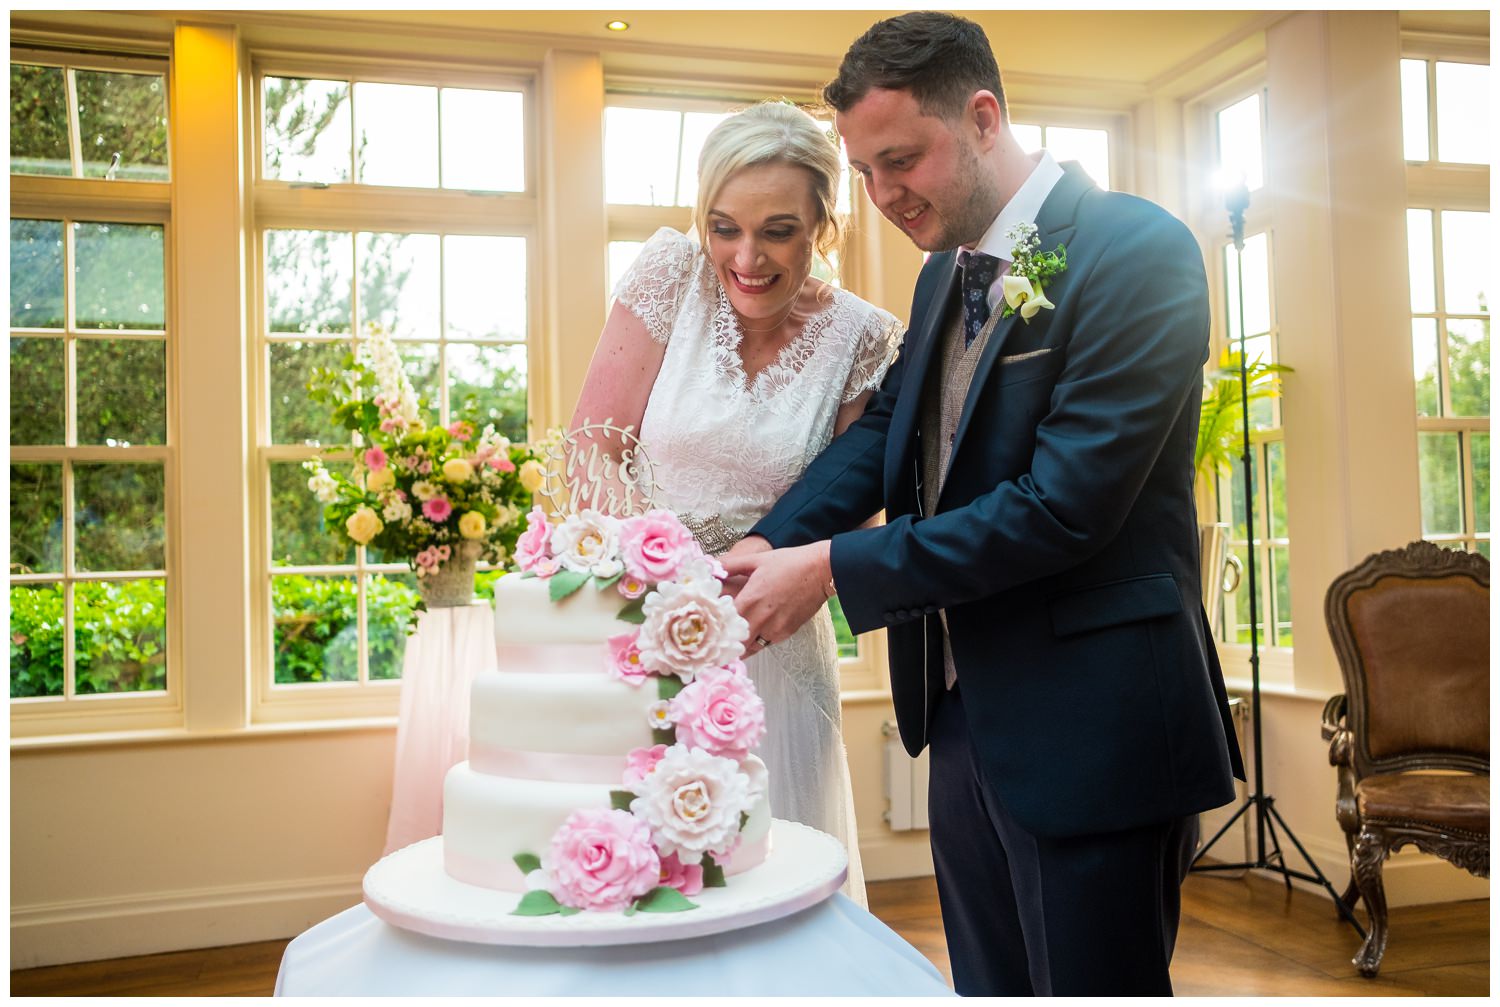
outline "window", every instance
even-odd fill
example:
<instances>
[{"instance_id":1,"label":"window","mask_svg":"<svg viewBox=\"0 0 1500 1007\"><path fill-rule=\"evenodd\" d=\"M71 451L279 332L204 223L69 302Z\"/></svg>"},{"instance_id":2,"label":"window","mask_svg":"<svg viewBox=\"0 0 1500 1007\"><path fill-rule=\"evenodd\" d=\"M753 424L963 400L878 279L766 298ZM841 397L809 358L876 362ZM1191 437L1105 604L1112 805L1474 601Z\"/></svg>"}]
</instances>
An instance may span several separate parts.
<instances>
[{"instance_id":1,"label":"window","mask_svg":"<svg viewBox=\"0 0 1500 1007\"><path fill-rule=\"evenodd\" d=\"M528 189L526 93L522 84L458 79L433 82L374 80L356 74L333 76L267 66L258 72L258 338L262 396L261 498L266 507L264 661L269 681L259 683L260 716L333 685L361 689L400 678L408 623L419 595L404 558L344 546L322 526L322 505L310 494L302 462L322 456L332 467L352 459L347 435L331 426L327 408L310 400L305 384L317 368L336 368L372 334L383 331L395 339L414 387L435 421L447 425L467 406L515 442L527 440L531 283L535 208Z\"/></svg>"},{"instance_id":2,"label":"window","mask_svg":"<svg viewBox=\"0 0 1500 1007\"><path fill-rule=\"evenodd\" d=\"M1030 152L1047 149L1057 161L1077 160L1099 188L1111 189L1109 132L1105 129L1052 125L1041 125L1012 122L1011 131L1024 150Z\"/></svg>"},{"instance_id":3,"label":"window","mask_svg":"<svg viewBox=\"0 0 1500 1007\"><path fill-rule=\"evenodd\" d=\"M19 715L53 716L103 698L116 711L170 703L174 687L170 501L175 474L166 377L172 342L169 254L166 68L162 60L14 51L11 67L10 373L11 695Z\"/></svg>"},{"instance_id":4,"label":"window","mask_svg":"<svg viewBox=\"0 0 1500 1007\"><path fill-rule=\"evenodd\" d=\"M1401 60L1403 118L1409 196L1414 197L1406 215L1411 298L1413 362L1415 380L1422 535L1433 542L1489 555L1489 282L1492 266L1487 174L1476 174L1471 165L1488 163L1488 66L1421 59Z\"/></svg>"}]
</instances>

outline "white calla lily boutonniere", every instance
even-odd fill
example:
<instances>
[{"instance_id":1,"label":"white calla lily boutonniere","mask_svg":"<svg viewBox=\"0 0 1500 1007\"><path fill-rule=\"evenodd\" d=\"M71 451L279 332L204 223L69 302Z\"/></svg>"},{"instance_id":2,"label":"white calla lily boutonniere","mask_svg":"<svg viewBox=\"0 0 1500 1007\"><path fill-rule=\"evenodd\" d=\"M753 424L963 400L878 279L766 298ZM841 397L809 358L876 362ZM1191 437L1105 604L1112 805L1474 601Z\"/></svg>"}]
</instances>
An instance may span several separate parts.
<instances>
[{"instance_id":1,"label":"white calla lily boutonniere","mask_svg":"<svg viewBox=\"0 0 1500 1007\"><path fill-rule=\"evenodd\" d=\"M1052 251L1040 252L1040 242L1036 226L1030 222L1014 225L1006 234L1015 241L1012 251L1010 272L1003 278L1002 288L1005 303L1002 309L1002 318L1019 313L1026 324L1041 310L1055 308L1055 304L1048 299L1045 293L1046 283L1067 268L1065 246L1059 245Z\"/></svg>"}]
</instances>

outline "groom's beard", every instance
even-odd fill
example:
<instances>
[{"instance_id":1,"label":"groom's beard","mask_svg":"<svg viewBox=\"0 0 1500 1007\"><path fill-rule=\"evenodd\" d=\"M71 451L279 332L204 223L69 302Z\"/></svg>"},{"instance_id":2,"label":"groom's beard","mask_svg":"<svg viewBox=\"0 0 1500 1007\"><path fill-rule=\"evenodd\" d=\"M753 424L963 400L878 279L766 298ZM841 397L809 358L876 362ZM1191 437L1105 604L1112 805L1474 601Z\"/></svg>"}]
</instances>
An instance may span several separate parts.
<instances>
[{"instance_id":1,"label":"groom's beard","mask_svg":"<svg viewBox=\"0 0 1500 1007\"><path fill-rule=\"evenodd\" d=\"M927 252L947 251L961 246L976 246L1002 208L998 182L991 171L987 171L977 155L967 143L960 142L957 169L952 180L939 197L929 200L943 225L935 236L924 241L913 240L918 247Z\"/></svg>"}]
</instances>

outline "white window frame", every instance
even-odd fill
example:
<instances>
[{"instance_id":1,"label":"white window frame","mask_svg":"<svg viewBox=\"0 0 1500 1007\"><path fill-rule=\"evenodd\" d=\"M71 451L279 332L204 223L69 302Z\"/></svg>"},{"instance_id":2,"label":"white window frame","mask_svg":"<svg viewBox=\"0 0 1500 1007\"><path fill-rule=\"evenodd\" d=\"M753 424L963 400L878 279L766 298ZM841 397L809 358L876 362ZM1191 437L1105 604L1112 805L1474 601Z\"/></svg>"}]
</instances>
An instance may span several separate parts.
<instances>
[{"instance_id":1,"label":"white window frame","mask_svg":"<svg viewBox=\"0 0 1500 1007\"><path fill-rule=\"evenodd\" d=\"M140 730L177 726L184 716L182 654L182 591L177 542L180 467L177 448L178 412L176 386L178 318L174 282L174 231L171 215L172 182L12 174L10 217L64 221L64 306L70 321L75 300L74 275L67 265L75 262L71 221L150 224L163 227L165 344L166 434L163 445L115 446L9 446L10 463L62 463L63 519L65 542L74 541L71 465L104 462L161 464L163 471L165 502L164 570L166 606L165 642L166 687L163 691L76 695L69 675L63 696L11 699L10 729L14 738ZM158 54L134 56L88 51L95 45L108 49L105 40L80 40L73 51L11 47L11 62L92 70L161 73L170 93L173 65L165 45ZM63 330L35 330L41 337L64 340L66 440L76 439L76 331L69 322ZM137 579L152 572L69 572L71 548L62 574L10 575L10 584L44 583L75 584L80 582ZM65 666L74 663L75 636L69 632L64 643ZM157 332L110 333L110 338L157 338ZM72 594L67 592L67 620L73 619ZM10 334L24 336L34 330L11 329ZM75 135L72 149L75 166L79 158ZM169 148L167 169L173 170Z\"/></svg>"},{"instance_id":2,"label":"white window frame","mask_svg":"<svg viewBox=\"0 0 1500 1007\"><path fill-rule=\"evenodd\" d=\"M1103 130L1108 136L1109 154L1110 192L1134 192L1135 188L1134 158L1127 156L1126 149L1131 135L1130 116L1118 113L1013 101L1008 98L1008 121L1025 125L1042 126L1044 134L1047 128L1077 128Z\"/></svg>"},{"instance_id":3,"label":"white window frame","mask_svg":"<svg viewBox=\"0 0 1500 1007\"><path fill-rule=\"evenodd\" d=\"M281 229L325 229L346 232L389 232L520 237L527 241L528 311L525 344L529 363L547 359L543 324L538 183L539 168L535 73L459 64L437 66L412 63L373 62L330 55L308 56L252 49L246 89L247 154L253 250L247 277L252 355L247 364L255 430L255 468L250 490L252 496L251 721L259 723L394 716L398 712L400 679L277 685L274 681L274 633L271 583L275 572L348 575L359 579L370 573L408 573L406 564L368 564L361 549L350 567L271 567L270 465L274 462L292 462L320 456L318 448L272 444L265 364L267 345L263 277L266 231ZM522 93L526 142L525 189L519 193L476 194L452 189L379 186L351 182L312 185L265 178L260 95L266 75L515 91ZM535 368L528 366L528 422L535 424ZM361 589L358 618L366 625L365 592ZM360 636L360 664L363 668L369 640Z\"/></svg>"}]
</instances>

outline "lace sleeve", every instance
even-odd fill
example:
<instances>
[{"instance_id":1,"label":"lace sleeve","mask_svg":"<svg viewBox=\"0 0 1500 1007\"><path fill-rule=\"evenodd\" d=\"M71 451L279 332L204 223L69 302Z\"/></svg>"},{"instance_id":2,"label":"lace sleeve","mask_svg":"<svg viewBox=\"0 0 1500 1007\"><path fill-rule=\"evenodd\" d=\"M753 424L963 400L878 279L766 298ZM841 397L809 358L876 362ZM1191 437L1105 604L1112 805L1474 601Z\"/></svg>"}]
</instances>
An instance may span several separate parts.
<instances>
[{"instance_id":1,"label":"lace sleeve","mask_svg":"<svg viewBox=\"0 0 1500 1007\"><path fill-rule=\"evenodd\" d=\"M860 332L849 374L844 387L842 402L847 404L864 392L878 387L898 353L906 326L888 312L872 307Z\"/></svg>"},{"instance_id":2,"label":"lace sleeve","mask_svg":"<svg viewBox=\"0 0 1500 1007\"><path fill-rule=\"evenodd\" d=\"M645 243L639 255L616 285L613 295L616 300L643 321L652 339L658 343L667 344L684 295L693 281L693 260L698 248L690 238L671 228L662 227Z\"/></svg>"}]
</instances>

